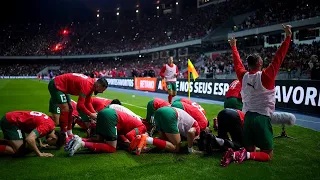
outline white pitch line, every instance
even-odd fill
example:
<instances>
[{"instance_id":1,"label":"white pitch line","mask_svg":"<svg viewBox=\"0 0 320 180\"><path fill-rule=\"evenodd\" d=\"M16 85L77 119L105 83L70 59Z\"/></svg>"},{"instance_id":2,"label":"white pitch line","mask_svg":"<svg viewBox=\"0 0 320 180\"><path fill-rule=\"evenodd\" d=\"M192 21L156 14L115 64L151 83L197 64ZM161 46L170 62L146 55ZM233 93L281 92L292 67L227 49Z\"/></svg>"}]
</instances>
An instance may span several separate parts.
<instances>
[{"instance_id":1,"label":"white pitch line","mask_svg":"<svg viewBox=\"0 0 320 180\"><path fill-rule=\"evenodd\" d=\"M130 106L139 108L144 109L148 109L146 107L138 106L131 104L123 102L120 103L128 105Z\"/></svg>"},{"instance_id":2,"label":"white pitch line","mask_svg":"<svg viewBox=\"0 0 320 180\"><path fill-rule=\"evenodd\" d=\"M312 121L299 119L295 119L298 121L300 121L312 123L316 123L316 124L320 123L320 122Z\"/></svg>"}]
</instances>

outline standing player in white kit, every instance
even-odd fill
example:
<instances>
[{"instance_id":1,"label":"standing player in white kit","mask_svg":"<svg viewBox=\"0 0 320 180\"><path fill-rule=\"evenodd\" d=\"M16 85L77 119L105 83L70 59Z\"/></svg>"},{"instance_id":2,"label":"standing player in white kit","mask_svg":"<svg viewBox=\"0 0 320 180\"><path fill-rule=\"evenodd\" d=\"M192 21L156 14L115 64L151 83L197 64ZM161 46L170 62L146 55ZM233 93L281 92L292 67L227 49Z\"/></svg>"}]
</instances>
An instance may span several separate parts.
<instances>
[{"instance_id":1,"label":"standing player in white kit","mask_svg":"<svg viewBox=\"0 0 320 180\"><path fill-rule=\"evenodd\" d=\"M160 75L161 76L163 80L161 80L166 82L166 84L168 92L168 101L171 105L172 101L172 98L177 95L177 90L176 86L177 76L179 73L178 68L173 62L173 57L170 57L168 60L168 64L165 64L161 70Z\"/></svg>"}]
</instances>

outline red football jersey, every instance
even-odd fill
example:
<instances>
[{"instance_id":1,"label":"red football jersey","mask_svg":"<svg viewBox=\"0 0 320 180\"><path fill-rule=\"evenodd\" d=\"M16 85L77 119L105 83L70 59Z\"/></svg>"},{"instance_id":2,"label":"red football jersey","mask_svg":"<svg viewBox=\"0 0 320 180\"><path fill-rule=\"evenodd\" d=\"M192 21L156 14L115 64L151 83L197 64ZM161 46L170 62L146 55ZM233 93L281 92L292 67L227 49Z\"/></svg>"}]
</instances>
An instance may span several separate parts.
<instances>
[{"instance_id":1,"label":"red football jersey","mask_svg":"<svg viewBox=\"0 0 320 180\"><path fill-rule=\"evenodd\" d=\"M206 117L201 110L194 106L183 102L181 102L183 106L184 110L185 111L198 122L200 129L200 130L204 130L207 126L208 125L208 121Z\"/></svg>"},{"instance_id":2,"label":"red football jersey","mask_svg":"<svg viewBox=\"0 0 320 180\"><path fill-rule=\"evenodd\" d=\"M71 100L71 102L73 110L72 115L75 116L79 116L79 114L77 110L77 102L76 102L73 100Z\"/></svg>"},{"instance_id":3,"label":"red football jersey","mask_svg":"<svg viewBox=\"0 0 320 180\"><path fill-rule=\"evenodd\" d=\"M18 127L22 132L27 133L31 133L33 130L37 135L38 137L42 137L45 136L55 129L54 121L48 116L45 114L40 112L32 111L14 111L6 113L6 118L10 124L11 124Z\"/></svg>"},{"instance_id":4,"label":"red football jersey","mask_svg":"<svg viewBox=\"0 0 320 180\"><path fill-rule=\"evenodd\" d=\"M91 98L92 105L94 109L98 112L99 112L105 108L105 107L109 106L112 101L113 100L111 100L104 98L98 97L95 97Z\"/></svg>"},{"instance_id":5,"label":"red football jersey","mask_svg":"<svg viewBox=\"0 0 320 180\"><path fill-rule=\"evenodd\" d=\"M202 112L205 116L206 114L205 110L201 107L202 106L197 103L190 100L186 98L181 98L180 101L181 102L192 105L193 106L197 108L202 111Z\"/></svg>"},{"instance_id":6,"label":"red football jersey","mask_svg":"<svg viewBox=\"0 0 320 180\"><path fill-rule=\"evenodd\" d=\"M166 106L170 106L170 103L162 99L158 98L154 98L153 106L155 110L156 110L162 107Z\"/></svg>"},{"instance_id":7,"label":"red football jersey","mask_svg":"<svg viewBox=\"0 0 320 180\"><path fill-rule=\"evenodd\" d=\"M233 81L230 85L229 89L226 93L226 98L233 97L240 99L242 99L241 96L241 92L240 94L242 86L240 81L238 80Z\"/></svg>"},{"instance_id":8,"label":"red football jersey","mask_svg":"<svg viewBox=\"0 0 320 180\"><path fill-rule=\"evenodd\" d=\"M124 112L118 111L116 109L117 117L118 115L118 120L117 127L118 135L125 135L129 132L135 128L139 127L139 126L143 125L142 121L140 121L134 117Z\"/></svg>"},{"instance_id":9,"label":"red football jersey","mask_svg":"<svg viewBox=\"0 0 320 180\"><path fill-rule=\"evenodd\" d=\"M93 92L93 87L95 80L94 78L91 78L85 75L76 73L69 73L61 75L55 77L54 82L57 89L67 94L75 95L78 96L78 95L85 96L90 96Z\"/></svg>"}]
</instances>

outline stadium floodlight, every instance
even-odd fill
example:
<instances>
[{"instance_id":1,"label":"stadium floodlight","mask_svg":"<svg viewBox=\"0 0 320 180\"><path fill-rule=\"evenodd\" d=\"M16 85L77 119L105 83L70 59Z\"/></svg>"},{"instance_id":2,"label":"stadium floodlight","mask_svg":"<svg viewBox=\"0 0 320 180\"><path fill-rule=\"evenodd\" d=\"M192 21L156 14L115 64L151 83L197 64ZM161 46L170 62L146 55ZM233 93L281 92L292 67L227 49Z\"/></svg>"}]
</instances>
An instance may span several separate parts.
<instances>
[{"instance_id":1,"label":"stadium floodlight","mask_svg":"<svg viewBox=\"0 0 320 180\"><path fill-rule=\"evenodd\" d=\"M137 8L136 13L139 13L139 10Z\"/></svg>"},{"instance_id":2,"label":"stadium floodlight","mask_svg":"<svg viewBox=\"0 0 320 180\"><path fill-rule=\"evenodd\" d=\"M177 5L180 3L176 2L176 6Z\"/></svg>"},{"instance_id":3,"label":"stadium floodlight","mask_svg":"<svg viewBox=\"0 0 320 180\"><path fill-rule=\"evenodd\" d=\"M159 6L157 6L157 9L159 9Z\"/></svg>"},{"instance_id":4,"label":"stadium floodlight","mask_svg":"<svg viewBox=\"0 0 320 180\"><path fill-rule=\"evenodd\" d=\"M120 9L120 7L118 7L117 10L118 12Z\"/></svg>"},{"instance_id":5,"label":"stadium floodlight","mask_svg":"<svg viewBox=\"0 0 320 180\"><path fill-rule=\"evenodd\" d=\"M120 13L118 11L116 15L119 16Z\"/></svg>"},{"instance_id":6,"label":"stadium floodlight","mask_svg":"<svg viewBox=\"0 0 320 180\"><path fill-rule=\"evenodd\" d=\"M97 16L98 19L100 17L98 13Z\"/></svg>"}]
</instances>

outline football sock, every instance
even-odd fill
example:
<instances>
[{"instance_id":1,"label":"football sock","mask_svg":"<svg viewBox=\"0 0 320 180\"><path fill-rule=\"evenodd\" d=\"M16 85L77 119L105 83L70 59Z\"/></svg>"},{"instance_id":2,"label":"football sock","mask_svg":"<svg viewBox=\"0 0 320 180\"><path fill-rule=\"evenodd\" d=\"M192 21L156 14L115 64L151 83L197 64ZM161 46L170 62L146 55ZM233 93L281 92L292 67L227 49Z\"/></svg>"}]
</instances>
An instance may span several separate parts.
<instances>
[{"instance_id":1,"label":"football sock","mask_svg":"<svg viewBox=\"0 0 320 180\"><path fill-rule=\"evenodd\" d=\"M83 142L90 142L90 139L88 138L81 138Z\"/></svg>"},{"instance_id":2,"label":"football sock","mask_svg":"<svg viewBox=\"0 0 320 180\"><path fill-rule=\"evenodd\" d=\"M68 122L69 116L69 112L61 112L59 122L61 130L66 133L68 128Z\"/></svg>"},{"instance_id":3,"label":"football sock","mask_svg":"<svg viewBox=\"0 0 320 180\"><path fill-rule=\"evenodd\" d=\"M108 144L102 143L85 142L83 142L85 143L84 146L85 147L94 152L101 153L111 153L117 151L115 150L117 149L112 146Z\"/></svg>"},{"instance_id":4,"label":"football sock","mask_svg":"<svg viewBox=\"0 0 320 180\"><path fill-rule=\"evenodd\" d=\"M172 95L168 95L168 101L171 105L172 101Z\"/></svg>"},{"instance_id":5,"label":"football sock","mask_svg":"<svg viewBox=\"0 0 320 180\"><path fill-rule=\"evenodd\" d=\"M75 122L82 128L84 129L88 129L87 128L86 124L82 121L77 119Z\"/></svg>"},{"instance_id":6,"label":"football sock","mask_svg":"<svg viewBox=\"0 0 320 180\"><path fill-rule=\"evenodd\" d=\"M263 152L247 152L247 159L251 159L257 161L269 161L270 159L270 157L267 153Z\"/></svg>"},{"instance_id":7,"label":"football sock","mask_svg":"<svg viewBox=\"0 0 320 180\"><path fill-rule=\"evenodd\" d=\"M156 138L148 137L147 138L146 140L147 144L151 144L161 149L165 149L166 145L166 141Z\"/></svg>"},{"instance_id":8,"label":"football sock","mask_svg":"<svg viewBox=\"0 0 320 180\"><path fill-rule=\"evenodd\" d=\"M0 153L4 153L6 149L6 145L0 145Z\"/></svg>"},{"instance_id":9,"label":"football sock","mask_svg":"<svg viewBox=\"0 0 320 180\"><path fill-rule=\"evenodd\" d=\"M224 140L220 138L217 138L216 136L216 142L221 146L225 145L224 144Z\"/></svg>"},{"instance_id":10,"label":"football sock","mask_svg":"<svg viewBox=\"0 0 320 180\"><path fill-rule=\"evenodd\" d=\"M72 116L72 112L69 112L68 117L68 125L67 130L72 130L73 119Z\"/></svg>"},{"instance_id":11,"label":"football sock","mask_svg":"<svg viewBox=\"0 0 320 180\"><path fill-rule=\"evenodd\" d=\"M132 130L125 135L125 136L130 142L134 140L136 136L136 132L134 128L133 130Z\"/></svg>"},{"instance_id":12,"label":"football sock","mask_svg":"<svg viewBox=\"0 0 320 180\"><path fill-rule=\"evenodd\" d=\"M73 130L68 130L67 133L68 136L73 134L72 131Z\"/></svg>"}]
</instances>

